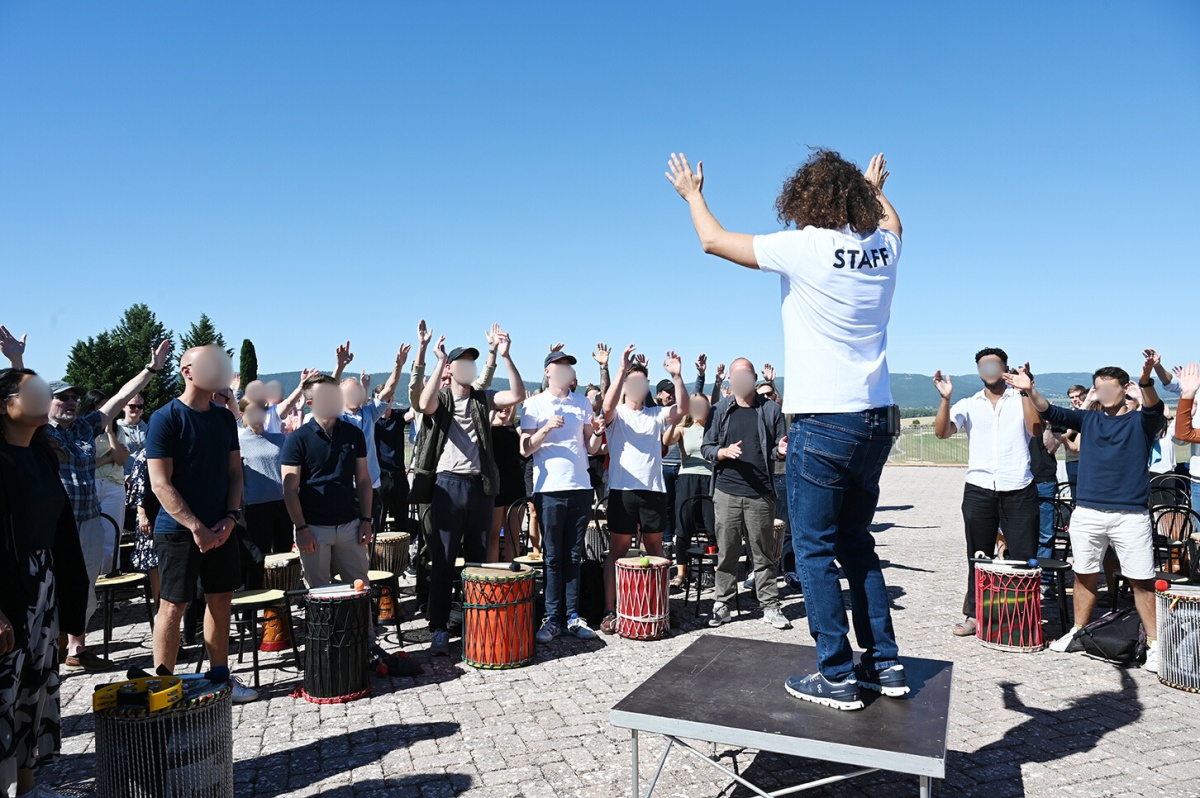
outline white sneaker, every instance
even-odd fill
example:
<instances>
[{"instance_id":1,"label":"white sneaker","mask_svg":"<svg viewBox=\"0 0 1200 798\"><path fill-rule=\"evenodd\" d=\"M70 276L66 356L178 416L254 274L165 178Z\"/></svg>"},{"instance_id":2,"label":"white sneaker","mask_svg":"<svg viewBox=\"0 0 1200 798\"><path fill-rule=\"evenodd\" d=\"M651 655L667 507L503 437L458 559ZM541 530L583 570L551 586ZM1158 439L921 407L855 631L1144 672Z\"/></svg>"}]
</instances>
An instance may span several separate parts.
<instances>
[{"instance_id":1,"label":"white sneaker","mask_svg":"<svg viewBox=\"0 0 1200 798\"><path fill-rule=\"evenodd\" d=\"M586 620L581 617L576 615L571 618L568 622L567 627L568 632L580 639L593 639L597 637L596 632L590 628Z\"/></svg>"},{"instance_id":2,"label":"white sneaker","mask_svg":"<svg viewBox=\"0 0 1200 798\"><path fill-rule=\"evenodd\" d=\"M783 614L778 606L773 606L765 609L762 621L780 630L792 629L792 624Z\"/></svg>"},{"instance_id":3,"label":"white sneaker","mask_svg":"<svg viewBox=\"0 0 1200 798\"><path fill-rule=\"evenodd\" d=\"M1159 669L1159 647L1157 641L1153 643L1149 644L1146 650L1146 660L1142 667L1149 672L1157 674Z\"/></svg>"},{"instance_id":4,"label":"white sneaker","mask_svg":"<svg viewBox=\"0 0 1200 798\"><path fill-rule=\"evenodd\" d=\"M1078 635L1081 630L1079 626L1074 626L1071 630L1058 639L1049 644L1049 649L1056 652L1063 653L1067 652L1068 648Z\"/></svg>"},{"instance_id":5,"label":"white sneaker","mask_svg":"<svg viewBox=\"0 0 1200 798\"><path fill-rule=\"evenodd\" d=\"M714 602L713 611L707 622L708 627L718 627L731 620L731 613L727 606L721 602Z\"/></svg>"},{"instance_id":6,"label":"white sneaker","mask_svg":"<svg viewBox=\"0 0 1200 798\"><path fill-rule=\"evenodd\" d=\"M237 704L243 704L255 701L259 698L259 693L255 690L245 685L240 678L232 675L231 679L233 687L232 692L232 703Z\"/></svg>"}]
</instances>

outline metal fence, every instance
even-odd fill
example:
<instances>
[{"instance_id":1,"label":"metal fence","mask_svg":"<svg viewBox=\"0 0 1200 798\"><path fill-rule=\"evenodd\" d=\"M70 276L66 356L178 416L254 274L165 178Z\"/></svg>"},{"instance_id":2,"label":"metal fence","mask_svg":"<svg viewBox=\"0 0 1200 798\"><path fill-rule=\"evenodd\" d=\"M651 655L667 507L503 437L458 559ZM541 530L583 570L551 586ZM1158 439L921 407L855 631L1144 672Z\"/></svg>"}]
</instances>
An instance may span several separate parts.
<instances>
[{"instance_id":1,"label":"metal fence","mask_svg":"<svg viewBox=\"0 0 1200 798\"><path fill-rule=\"evenodd\" d=\"M888 460L889 464L964 465L968 459L968 439L965 433L960 432L944 440L938 439L931 424L917 427L903 427L899 438L895 440Z\"/></svg>"}]
</instances>

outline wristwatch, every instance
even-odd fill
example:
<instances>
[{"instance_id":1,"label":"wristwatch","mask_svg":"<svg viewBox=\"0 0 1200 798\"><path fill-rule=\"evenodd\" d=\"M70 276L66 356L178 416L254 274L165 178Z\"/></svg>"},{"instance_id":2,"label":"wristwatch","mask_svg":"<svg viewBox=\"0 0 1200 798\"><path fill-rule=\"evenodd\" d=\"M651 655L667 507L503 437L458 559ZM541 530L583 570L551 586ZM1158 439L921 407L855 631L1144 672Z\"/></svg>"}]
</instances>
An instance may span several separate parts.
<instances>
[{"instance_id":1,"label":"wristwatch","mask_svg":"<svg viewBox=\"0 0 1200 798\"><path fill-rule=\"evenodd\" d=\"M1138 386L1142 388L1149 388L1154 386L1154 382L1152 378L1151 380L1144 382L1139 380Z\"/></svg>"},{"instance_id":2,"label":"wristwatch","mask_svg":"<svg viewBox=\"0 0 1200 798\"><path fill-rule=\"evenodd\" d=\"M152 363L145 366L145 370L151 373L151 374L155 374L160 373L163 369L154 367L153 363Z\"/></svg>"},{"instance_id":3,"label":"wristwatch","mask_svg":"<svg viewBox=\"0 0 1200 798\"><path fill-rule=\"evenodd\" d=\"M241 518L242 513L240 508L234 510L230 510L225 513L223 517L229 518L235 522L238 522Z\"/></svg>"},{"instance_id":4,"label":"wristwatch","mask_svg":"<svg viewBox=\"0 0 1200 798\"><path fill-rule=\"evenodd\" d=\"M373 525L373 518L369 517L360 517L360 523L368 523Z\"/></svg>"}]
</instances>

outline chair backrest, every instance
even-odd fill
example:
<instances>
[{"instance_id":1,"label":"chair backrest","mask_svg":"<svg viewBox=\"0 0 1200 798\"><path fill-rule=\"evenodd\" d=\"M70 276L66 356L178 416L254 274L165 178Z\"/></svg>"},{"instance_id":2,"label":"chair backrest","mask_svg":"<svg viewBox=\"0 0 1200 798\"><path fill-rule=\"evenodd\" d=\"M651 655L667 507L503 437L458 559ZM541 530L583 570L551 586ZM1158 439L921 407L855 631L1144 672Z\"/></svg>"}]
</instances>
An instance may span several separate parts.
<instances>
[{"instance_id":1,"label":"chair backrest","mask_svg":"<svg viewBox=\"0 0 1200 798\"><path fill-rule=\"evenodd\" d=\"M533 519L538 524L539 540L541 530L540 521L535 511L534 496L527 496L519 499L510 505L507 511L505 519L505 532L506 538L517 542L516 548L517 556L531 550L530 539L532 529L525 529L527 519Z\"/></svg>"},{"instance_id":2,"label":"chair backrest","mask_svg":"<svg viewBox=\"0 0 1200 798\"><path fill-rule=\"evenodd\" d=\"M120 551L121 537L122 532L120 524L108 514L101 513L99 517L102 522L111 525L114 538L112 570L104 576L108 577L113 577L121 575Z\"/></svg>"},{"instance_id":3,"label":"chair backrest","mask_svg":"<svg viewBox=\"0 0 1200 798\"><path fill-rule=\"evenodd\" d=\"M1073 507L1075 502L1076 483L1072 482L1059 482L1056 487L1055 498L1069 502Z\"/></svg>"},{"instance_id":4,"label":"chair backrest","mask_svg":"<svg viewBox=\"0 0 1200 798\"><path fill-rule=\"evenodd\" d=\"M1196 578L1198 565L1195 561L1200 540L1200 515L1188 505L1154 507L1151 512L1153 547L1156 566L1159 570L1169 573L1182 573L1192 580Z\"/></svg>"},{"instance_id":5,"label":"chair backrest","mask_svg":"<svg viewBox=\"0 0 1200 798\"><path fill-rule=\"evenodd\" d=\"M1039 504L1050 508L1053 514L1052 525L1054 536L1053 550L1051 556L1056 559L1064 559L1070 555L1071 550L1069 530L1071 515L1074 508L1073 502L1055 497L1039 497Z\"/></svg>"},{"instance_id":6,"label":"chair backrest","mask_svg":"<svg viewBox=\"0 0 1200 798\"><path fill-rule=\"evenodd\" d=\"M706 520L706 514L703 506L706 502L711 506L713 502L712 497L704 494L688 497L680 508L680 514L677 520L681 526L690 523L690 528L693 534L693 539L702 538L706 540L715 541L715 529L709 529ZM711 516L715 509L711 508L707 516Z\"/></svg>"},{"instance_id":7,"label":"chair backrest","mask_svg":"<svg viewBox=\"0 0 1200 798\"><path fill-rule=\"evenodd\" d=\"M1170 473L1154 476L1150 482L1150 500L1149 505L1152 509L1158 507L1191 506L1191 480L1179 474Z\"/></svg>"}]
</instances>

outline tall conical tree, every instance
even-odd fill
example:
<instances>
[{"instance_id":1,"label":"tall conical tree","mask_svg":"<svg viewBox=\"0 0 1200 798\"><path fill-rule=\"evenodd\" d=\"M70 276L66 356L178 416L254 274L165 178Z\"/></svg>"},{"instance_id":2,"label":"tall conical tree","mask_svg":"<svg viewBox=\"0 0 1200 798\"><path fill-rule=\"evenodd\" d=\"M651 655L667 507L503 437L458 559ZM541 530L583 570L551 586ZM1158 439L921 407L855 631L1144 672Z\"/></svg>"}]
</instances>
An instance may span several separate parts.
<instances>
[{"instance_id":1,"label":"tall conical tree","mask_svg":"<svg viewBox=\"0 0 1200 798\"><path fill-rule=\"evenodd\" d=\"M151 351L161 340L174 338L173 331L166 329L146 304L133 304L124 312L116 327L84 340L77 341L71 350L65 375L67 380L82 387L99 389L112 394L137 373L149 360ZM153 379L143 394L149 412L170 401L178 392L178 372L173 363Z\"/></svg>"},{"instance_id":2,"label":"tall conical tree","mask_svg":"<svg viewBox=\"0 0 1200 798\"><path fill-rule=\"evenodd\" d=\"M231 358L234 350L226 348L226 343L222 334L217 331L211 319L205 313L201 313L199 320L195 323L191 324L188 331L180 336L180 353L188 349L199 346L216 345L224 349Z\"/></svg>"},{"instance_id":3,"label":"tall conical tree","mask_svg":"<svg viewBox=\"0 0 1200 798\"><path fill-rule=\"evenodd\" d=\"M256 355L256 351L253 342L249 339L244 339L241 346L239 361L239 372L241 384L244 385L254 380L258 379L258 363Z\"/></svg>"}]
</instances>

